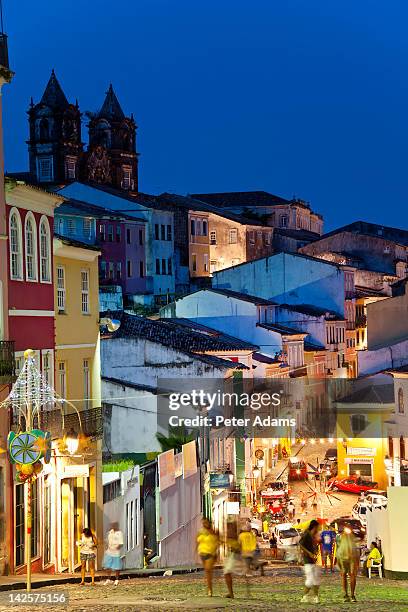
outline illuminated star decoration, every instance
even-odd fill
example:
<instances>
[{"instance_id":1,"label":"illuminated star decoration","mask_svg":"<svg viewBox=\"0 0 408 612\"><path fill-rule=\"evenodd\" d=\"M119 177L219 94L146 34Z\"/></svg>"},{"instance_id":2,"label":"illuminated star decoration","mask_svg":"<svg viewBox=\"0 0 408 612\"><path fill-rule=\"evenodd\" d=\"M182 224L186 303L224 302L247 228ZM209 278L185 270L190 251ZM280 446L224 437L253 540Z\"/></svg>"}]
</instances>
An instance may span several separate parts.
<instances>
[{"instance_id":1,"label":"illuminated star decoration","mask_svg":"<svg viewBox=\"0 0 408 612\"><path fill-rule=\"evenodd\" d=\"M317 500L321 501L325 495L331 506L333 506L333 499L340 502L341 500L335 493L333 490L334 480L328 485L324 479L324 490L318 491L317 486L317 482L316 475L322 476L322 472L311 464L307 464L312 468L313 472L307 472L315 476L314 487L311 486L309 482L305 479L305 483L310 490L309 494L305 495L305 500L312 499L312 504L317 502Z\"/></svg>"}]
</instances>

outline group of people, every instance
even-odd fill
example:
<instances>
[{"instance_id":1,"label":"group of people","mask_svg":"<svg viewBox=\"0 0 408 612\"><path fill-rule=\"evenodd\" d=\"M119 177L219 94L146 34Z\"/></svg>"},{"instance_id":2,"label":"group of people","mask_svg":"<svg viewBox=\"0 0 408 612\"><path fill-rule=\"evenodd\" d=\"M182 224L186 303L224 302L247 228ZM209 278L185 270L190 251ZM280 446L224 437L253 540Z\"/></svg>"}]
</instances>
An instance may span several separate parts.
<instances>
[{"instance_id":1,"label":"group of people","mask_svg":"<svg viewBox=\"0 0 408 612\"><path fill-rule=\"evenodd\" d=\"M228 524L227 545L228 553L224 565L224 576L227 589L226 598L234 598L233 585L233 575L237 573L244 573L246 577L249 577L256 561L256 557L260 554L256 536L249 524L244 527L238 535L238 529L235 523ZM214 530L209 520L205 518L202 521L202 527L197 536L197 550L203 564L208 595L213 596L213 570L218 554L220 544L220 540L218 534ZM249 593L249 583L247 580L247 588Z\"/></svg>"},{"instance_id":2,"label":"group of people","mask_svg":"<svg viewBox=\"0 0 408 612\"><path fill-rule=\"evenodd\" d=\"M299 544L303 560L305 579L304 592L301 603L319 603L319 590L321 582L321 566L317 563L320 555L323 569L325 573L329 570L333 572L336 563L340 571L344 602L356 602L356 585L358 572L360 565L360 550L352 530L347 526L338 534L327 525L322 526L318 521L313 519L303 532ZM256 536L248 523L237 535L237 524L228 524L227 543L228 553L224 565L224 576L227 589L226 597L233 598L233 574L244 573L247 578L256 564L256 556L260 553ZM197 549L203 564L208 595L213 596L213 570L218 554L220 539L208 519L203 519L202 527L197 536ZM374 560L381 559L381 553L376 542L372 542L364 563L364 568L369 568ZM271 548L276 548L276 538L272 536L270 542ZM249 593L249 584L247 580L247 588Z\"/></svg>"},{"instance_id":3,"label":"group of people","mask_svg":"<svg viewBox=\"0 0 408 612\"><path fill-rule=\"evenodd\" d=\"M330 562L330 571L334 572L334 564L337 563L340 571L344 602L356 602L356 587L357 577L360 565L360 551L353 533L349 527L345 526L342 532L336 535L334 531L327 527L321 531L319 521L311 520L309 525L303 533L299 544L303 557L305 577L305 590L301 602L319 603L319 590L321 582L321 569L317 562L320 550L324 572L327 572L327 563ZM364 564L364 568L369 568L374 561L382 558L376 542L372 542ZM348 587L350 584L350 592Z\"/></svg>"},{"instance_id":4,"label":"group of people","mask_svg":"<svg viewBox=\"0 0 408 612\"><path fill-rule=\"evenodd\" d=\"M118 523L112 523L106 537L104 558L103 559L103 568L109 572L109 576L103 584L107 585L111 583L112 573L115 574L114 586L118 586L121 567L121 551L124 543L123 539L123 535L119 528ZM81 572L81 586L85 585L86 564L88 563L91 578L91 585L95 585L95 565L98 543L96 538L90 528L84 528L82 532L81 539L76 543L80 550Z\"/></svg>"}]
</instances>

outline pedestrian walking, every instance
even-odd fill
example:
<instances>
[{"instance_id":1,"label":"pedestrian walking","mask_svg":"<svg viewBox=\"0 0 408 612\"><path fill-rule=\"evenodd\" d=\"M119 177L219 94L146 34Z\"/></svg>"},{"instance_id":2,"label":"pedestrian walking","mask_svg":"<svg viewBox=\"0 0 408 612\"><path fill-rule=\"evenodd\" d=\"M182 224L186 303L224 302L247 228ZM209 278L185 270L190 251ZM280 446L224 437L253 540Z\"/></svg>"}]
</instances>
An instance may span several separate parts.
<instances>
[{"instance_id":1,"label":"pedestrian walking","mask_svg":"<svg viewBox=\"0 0 408 612\"><path fill-rule=\"evenodd\" d=\"M293 521L295 517L295 513L296 509L292 499L290 499L288 504L287 507L288 517L290 521Z\"/></svg>"},{"instance_id":2,"label":"pedestrian walking","mask_svg":"<svg viewBox=\"0 0 408 612\"><path fill-rule=\"evenodd\" d=\"M319 603L320 574L320 567L317 566L318 548L318 537L319 523L315 520L311 520L308 528L304 531L300 540L299 545L303 555L304 570L305 576L305 589L304 594L301 600L302 603ZM308 596L312 593L312 599Z\"/></svg>"},{"instance_id":3,"label":"pedestrian walking","mask_svg":"<svg viewBox=\"0 0 408 612\"><path fill-rule=\"evenodd\" d=\"M249 579L252 574L252 569L254 557L257 545L257 541L256 536L250 528L246 528L242 530L238 537L238 541L240 545L241 555L245 568L246 584L247 596L250 596L250 588Z\"/></svg>"},{"instance_id":4,"label":"pedestrian walking","mask_svg":"<svg viewBox=\"0 0 408 612\"><path fill-rule=\"evenodd\" d=\"M322 562L324 569L325 574L327 570L327 559L330 563L330 571L334 573L334 548L336 539L336 535L335 531L326 524L325 527L321 533L321 543L320 541L321 555Z\"/></svg>"},{"instance_id":5,"label":"pedestrian walking","mask_svg":"<svg viewBox=\"0 0 408 612\"><path fill-rule=\"evenodd\" d=\"M342 533L337 536L336 545L336 558L341 574L344 602L350 602L350 597L348 594L348 576L350 580L351 601L356 602L355 592L356 586L357 575L359 567L360 557L360 552L356 544L356 541L354 535L349 527L345 527Z\"/></svg>"},{"instance_id":6,"label":"pedestrian walking","mask_svg":"<svg viewBox=\"0 0 408 612\"><path fill-rule=\"evenodd\" d=\"M202 527L197 536L197 550L203 564L207 588L207 592L209 596L213 595L212 583L213 575L213 569L217 556L219 544L218 534L213 530L211 523L208 519L204 518L202 520Z\"/></svg>"},{"instance_id":7,"label":"pedestrian walking","mask_svg":"<svg viewBox=\"0 0 408 612\"><path fill-rule=\"evenodd\" d=\"M276 559L277 557L277 539L274 533L272 533L272 534L269 541L270 547L272 550L272 557Z\"/></svg>"},{"instance_id":8,"label":"pedestrian walking","mask_svg":"<svg viewBox=\"0 0 408 612\"><path fill-rule=\"evenodd\" d=\"M76 544L80 549L81 573L81 580L80 585L85 586L86 565L88 561L88 565L91 577L91 585L94 586L95 582L95 563L97 548L97 540L90 528L84 528L81 535L81 540L77 541Z\"/></svg>"},{"instance_id":9,"label":"pedestrian walking","mask_svg":"<svg viewBox=\"0 0 408 612\"><path fill-rule=\"evenodd\" d=\"M114 586L118 586L120 571L122 569L121 552L124 543L123 534L119 527L118 523L115 522L111 524L106 540L106 545L107 545L103 561L103 567L109 572L109 576L104 585L110 584L111 580L112 572L115 572L115 577Z\"/></svg>"},{"instance_id":10,"label":"pedestrian walking","mask_svg":"<svg viewBox=\"0 0 408 612\"><path fill-rule=\"evenodd\" d=\"M233 587L233 575L238 572L238 570L242 563L240 543L238 542L237 527L237 523L227 523L227 545L228 553L224 565L224 577L228 592L226 596L228 598L234 598Z\"/></svg>"},{"instance_id":11,"label":"pedestrian walking","mask_svg":"<svg viewBox=\"0 0 408 612\"><path fill-rule=\"evenodd\" d=\"M305 492L301 491L300 490L301 498L301 508L302 514L304 514L306 513L307 505L307 498Z\"/></svg>"}]
</instances>

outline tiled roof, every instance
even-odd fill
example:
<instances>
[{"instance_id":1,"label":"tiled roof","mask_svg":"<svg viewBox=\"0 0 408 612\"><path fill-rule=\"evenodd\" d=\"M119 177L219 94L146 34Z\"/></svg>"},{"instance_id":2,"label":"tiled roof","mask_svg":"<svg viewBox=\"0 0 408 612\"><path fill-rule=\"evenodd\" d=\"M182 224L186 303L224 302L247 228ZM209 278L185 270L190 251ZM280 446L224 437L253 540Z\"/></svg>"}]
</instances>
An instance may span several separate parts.
<instances>
[{"instance_id":1,"label":"tiled roof","mask_svg":"<svg viewBox=\"0 0 408 612\"><path fill-rule=\"evenodd\" d=\"M221 343L225 343L225 350L255 350L259 348L258 346L231 336L209 327L196 322L190 319L182 318L165 318L160 320L168 324L173 324L177 327L201 334L208 338L213 339ZM232 348L227 349L228 345Z\"/></svg>"},{"instance_id":2,"label":"tiled roof","mask_svg":"<svg viewBox=\"0 0 408 612\"><path fill-rule=\"evenodd\" d=\"M66 237L54 232L54 237L64 243L64 244L80 248L82 248L95 251L100 251L99 247L92 244L86 243L83 242L75 239L69 238Z\"/></svg>"},{"instance_id":3,"label":"tiled roof","mask_svg":"<svg viewBox=\"0 0 408 612\"><path fill-rule=\"evenodd\" d=\"M338 403L357 404L388 404L394 402L394 384L390 382L390 384L374 385L367 386L354 392L347 396L338 399Z\"/></svg>"},{"instance_id":4,"label":"tiled roof","mask_svg":"<svg viewBox=\"0 0 408 612\"><path fill-rule=\"evenodd\" d=\"M226 339L214 337L189 329L182 325L177 325L172 319L167 323L165 319L154 320L127 313L121 313L118 317L117 313L113 316L122 321L118 330L112 335L118 338L137 337L146 339L194 356L208 363L225 367L247 369L245 365L210 355L204 355L205 352L228 351L233 352L237 350L237 339Z\"/></svg>"},{"instance_id":5,"label":"tiled roof","mask_svg":"<svg viewBox=\"0 0 408 612\"><path fill-rule=\"evenodd\" d=\"M272 364L283 363L277 358L273 358L267 355L258 352L254 352L252 356L253 360L262 363L268 364Z\"/></svg>"},{"instance_id":6,"label":"tiled roof","mask_svg":"<svg viewBox=\"0 0 408 612\"><path fill-rule=\"evenodd\" d=\"M264 191L246 191L242 192L231 192L211 193L191 194L193 198L204 201L214 206L224 208L240 206L245 206L249 207L258 206L271 206L279 204L288 204L291 202L286 199Z\"/></svg>"},{"instance_id":7,"label":"tiled roof","mask_svg":"<svg viewBox=\"0 0 408 612\"><path fill-rule=\"evenodd\" d=\"M325 351L326 349L325 347L317 345L309 341L305 340L304 343L304 349L307 353L308 352Z\"/></svg>"},{"instance_id":8,"label":"tiled roof","mask_svg":"<svg viewBox=\"0 0 408 612\"><path fill-rule=\"evenodd\" d=\"M336 229L321 236L320 239L324 239L328 237L336 235L340 233L346 232L376 237L395 242L403 245L408 246L408 231L402 229L381 225L359 220Z\"/></svg>"},{"instance_id":9,"label":"tiled roof","mask_svg":"<svg viewBox=\"0 0 408 612\"><path fill-rule=\"evenodd\" d=\"M355 289L354 294L356 298L371 297L388 297L381 291L370 288L355 285Z\"/></svg>"},{"instance_id":10,"label":"tiled roof","mask_svg":"<svg viewBox=\"0 0 408 612\"><path fill-rule=\"evenodd\" d=\"M296 312L310 316L317 317L324 317L333 320L337 320L341 321L346 320L342 317L336 312L329 309L322 308L314 305L304 304L298 305L284 304L280 304L279 307L292 311Z\"/></svg>"},{"instance_id":11,"label":"tiled roof","mask_svg":"<svg viewBox=\"0 0 408 612\"><path fill-rule=\"evenodd\" d=\"M149 392L153 394L157 394L157 388L152 386L127 381L111 377L101 376L101 380L120 386L125 386L137 390L145 391Z\"/></svg>"},{"instance_id":12,"label":"tiled roof","mask_svg":"<svg viewBox=\"0 0 408 612\"><path fill-rule=\"evenodd\" d=\"M221 210L215 206L192 197L164 192L158 196L158 202L165 204L169 204L189 210L200 212L208 212L244 225L265 226L258 220L250 219L246 218L242 215L235 214L228 211Z\"/></svg>"},{"instance_id":13,"label":"tiled roof","mask_svg":"<svg viewBox=\"0 0 408 612\"><path fill-rule=\"evenodd\" d=\"M314 232L302 229L277 228L274 228L274 233L300 240L304 240L315 241L320 238L319 234Z\"/></svg>"},{"instance_id":14,"label":"tiled roof","mask_svg":"<svg viewBox=\"0 0 408 612\"><path fill-rule=\"evenodd\" d=\"M279 333L283 335L302 335L306 336L307 332L300 331L293 328L282 325L278 323L257 323L257 327L265 328L265 329Z\"/></svg>"},{"instance_id":15,"label":"tiled roof","mask_svg":"<svg viewBox=\"0 0 408 612\"><path fill-rule=\"evenodd\" d=\"M119 212L96 205L87 203L73 198L69 198L58 207L55 211L55 215L62 214L77 216L86 216L97 218L104 218L108 217L112 219L121 220L138 221L146 223L145 219L128 215L122 212Z\"/></svg>"},{"instance_id":16,"label":"tiled roof","mask_svg":"<svg viewBox=\"0 0 408 612\"><path fill-rule=\"evenodd\" d=\"M231 290L227 289L221 289L216 287L212 287L204 290L227 296L228 297L237 299L257 305L263 305L267 306L276 305L276 303L270 300L251 295L244 293Z\"/></svg>"}]
</instances>

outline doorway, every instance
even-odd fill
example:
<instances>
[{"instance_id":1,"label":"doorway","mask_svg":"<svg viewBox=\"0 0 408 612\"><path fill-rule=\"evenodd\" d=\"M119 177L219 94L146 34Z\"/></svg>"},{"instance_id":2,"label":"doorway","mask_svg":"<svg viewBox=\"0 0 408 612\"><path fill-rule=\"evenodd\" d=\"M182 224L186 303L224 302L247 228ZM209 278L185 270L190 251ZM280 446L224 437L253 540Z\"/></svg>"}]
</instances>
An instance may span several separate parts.
<instances>
[{"instance_id":1,"label":"doorway","mask_svg":"<svg viewBox=\"0 0 408 612\"><path fill-rule=\"evenodd\" d=\"M73 572L80 566L80 548L76 544L81 538L82 530L88 526L88 500L89 494L88 481L88 477L74 477L61 479L61 512L60 563L60 571L66 571Z\"/></svg>"}]
</instances>

